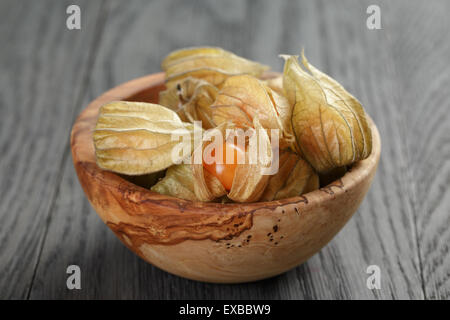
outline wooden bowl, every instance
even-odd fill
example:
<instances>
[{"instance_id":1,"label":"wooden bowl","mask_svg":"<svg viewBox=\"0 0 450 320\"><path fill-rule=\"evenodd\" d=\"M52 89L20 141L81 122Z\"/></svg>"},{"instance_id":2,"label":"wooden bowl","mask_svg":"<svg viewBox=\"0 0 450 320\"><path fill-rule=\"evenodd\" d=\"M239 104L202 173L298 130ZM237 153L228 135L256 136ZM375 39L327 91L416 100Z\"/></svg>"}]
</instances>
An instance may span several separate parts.
<instances>
[{"instance_id":1,"label":"wooden bowl","mask_svg":"<svg viewBox=\"0 0 450 320\"><path fill-rule=\"evenodd\" d=\"M221 283L233 283L253 281L274 276L299 265L317 252L331 240L355 212L368 190L377 168L381 147L379 134L375 125L370 120L373 136L373 149L370 157L353 165L350 171L341 178L325 187L302 196L277 201L242 204L225 204L193 202L159 194L138 186L122 178L117 174L100 169L96 164L92 134L100 107L109 101L120 100L158 102L158 92L164 88L164 73L158 73L130 81L108 91L93 101L79 116L72 129L71 144L74 165L80 182L90 202L101 218L128 248L148 262L168 272L194 280Z\"/></svg>"}]
</instances>

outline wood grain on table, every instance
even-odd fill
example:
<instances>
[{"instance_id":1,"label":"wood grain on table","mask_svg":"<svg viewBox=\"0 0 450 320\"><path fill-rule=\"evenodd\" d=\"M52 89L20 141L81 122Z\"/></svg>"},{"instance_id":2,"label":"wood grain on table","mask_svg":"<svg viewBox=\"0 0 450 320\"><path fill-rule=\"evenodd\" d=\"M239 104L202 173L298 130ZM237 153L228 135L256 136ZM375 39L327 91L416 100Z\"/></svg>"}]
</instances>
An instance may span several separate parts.
<instances>
[{"instance_id":1,"label":"wood grain on table","mask_svg":"<svg viewBox=\"0 0 450 320\"><path fill-rule=\"evenodd\" d=\"M0 126L0 298L19 299L61 298L66 299L140 298L147 299L349 299L450 299L450 160L450 32L450 21L446 15L450 8L448 1L270 1L118 1L27 1L0 0ZM338 80L361 101L377 125L382 139L381 162L372 187L359 210L342 231L321 251L304 264L278 277L248 284L230 285L206 284L183 279L164 272L144 262L125 247L103 223L90 206L76 178L70 155L69 133L76 116L92 99L111 87L134 78L159 71L162 58L171 50L193 45L217 45L282 71L282 60L276 56L280 53L298 54L303 47L310 62ZM82 30L66 29L66 7L73 3L81 7ZM66 268L72 264L80 265L82 275L82 290L68 290ZM366 9L372 3L381 7L382 30L368 30ZM381 268L381 290L368 290L366 268L374 264Z\"/></svg>"}]
</instances>

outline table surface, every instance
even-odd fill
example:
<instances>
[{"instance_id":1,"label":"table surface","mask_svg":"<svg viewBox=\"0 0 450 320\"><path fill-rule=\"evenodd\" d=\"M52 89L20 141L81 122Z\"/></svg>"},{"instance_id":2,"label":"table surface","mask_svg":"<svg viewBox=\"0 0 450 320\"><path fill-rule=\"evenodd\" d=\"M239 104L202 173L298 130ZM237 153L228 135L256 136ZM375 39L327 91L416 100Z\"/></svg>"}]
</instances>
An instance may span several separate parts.
<instances>
[{"instance_id":1,"label":"table surface","mask_svg":"<svg viewBox=\"0 0 450 320\"><path fill-rule=\"evenodd\" d=\"M450 1L444 1L228 1L51 1L0 0L0 7L0 112L0 298L23 299L61 298L66 299L140 298L145 299L257 299L450 299L450 160L450 60ZM371 189L355 216L330 243L303 265L277 277L249 284L229 285L206 284L188 280L166 273L146 263L127 249L101 221L89 204L77 180L72 163L69 141L70 129L80 111L93 99L106 90L130 79L160 71L160 61L171 50L194 45L217 45L282 71L282 61L276 56L280 53L298 54L303 47L310 62L335 78L359 98L379 128L382 141L381 161ZM71 2L81 7L81 30L68 30L66 8ZM73 263L81 268L82 290L68 290L66 268ZM381 30L370 30L366 27L367 7L376 3L381 9ZM378 265L381 272L381 290L367 289L368 265Z\"/></svg>"}]
</instances>

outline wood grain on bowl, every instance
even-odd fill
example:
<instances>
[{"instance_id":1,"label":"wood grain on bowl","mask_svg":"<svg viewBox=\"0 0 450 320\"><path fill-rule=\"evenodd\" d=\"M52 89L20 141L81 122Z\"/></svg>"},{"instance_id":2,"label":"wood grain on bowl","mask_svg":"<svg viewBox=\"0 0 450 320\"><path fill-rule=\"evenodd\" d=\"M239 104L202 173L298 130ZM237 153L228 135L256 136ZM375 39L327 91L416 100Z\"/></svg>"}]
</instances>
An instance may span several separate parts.
<instances>
[{"instance_id":1,"label":"wood grain on bowl","mask_svg":"<svg viewBox=\"0 0 450 320\"><path fill-rule=\"evenodd\" d=\"M368 158L353 165L351 170L340 179L323 188L302 196L270 202L227 204L193 202L158 194L133 184L114 173L102 170L96 164L92 134L100 107L108 101L119 100L158 102L158 92L164 88L164 74L158 73L130 81L107 92L96 99L81 113L72 129L71 144L74 165L81 184L90 202L104 222L109 226L125 245L145 260L162 269L180 276L201 281L230 283L252 281L269 277L282 273L302 263L318 251L332 239L354 213L368 191L379 161L381 147L379 135L375 125L370 120L373 136L373 151Z\"/></svg>"}]
</instances>

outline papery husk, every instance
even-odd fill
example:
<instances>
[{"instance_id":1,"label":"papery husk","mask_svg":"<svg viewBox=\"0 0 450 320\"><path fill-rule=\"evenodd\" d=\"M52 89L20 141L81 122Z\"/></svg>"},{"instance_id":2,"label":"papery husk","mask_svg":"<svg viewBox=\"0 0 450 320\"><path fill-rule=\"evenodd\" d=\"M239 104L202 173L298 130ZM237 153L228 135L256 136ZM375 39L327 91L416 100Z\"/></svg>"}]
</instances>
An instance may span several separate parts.
<instances>
[{"instance_id":1,"label":"papery husk","mask_svg":"<svg viewBox=\"0 0 450 320\"><path fill-rule=\"evenodd\" d=\"M283 75L274 78L268 79L264 82L266 86L271 89L267 91L272 100L276 110L281 122L286 135L294 139L291 121L291 118L293 106L289 102L286 96L283 86Z\"/></svg>"},{"instance_id":2,"label":"papery husk","mask_svg":"<svg viewBox=\"0 0 450 320\"><path fill-rule=\"evenodd\" d=\"M276 77L267 79L268 80L264 80L264 83L274 91L278 93L280 95L285 96L285 94L283 86L283 76L281 75Z\"/></svg>"},{"instance_id":3,"label":"papery husk","mask_svg":"<svg viewBox=\"0 0 450 320\"><path fill-rule=\"evenodd\" d=\"M197 165L193 164L192 166L194 181L195 179L194 190L197 200L206 202L213 201L227 194L226 190L218 179L206 170L204 169L203 165Z\"/></svg>"},{"instance_id":4,"label":"papery husk","mask_svg":"<svg viewBox=\"0 0 450 320\"><path fill-rule=\"evenodd\" d=\"M254 121L254 125L256 129L250 128L252 135L260 136L262 143L267 151L266 158L256 160L254 164L250 164L250 155L254 153L247 149L245 153L245 160L243 164L237 163L236 170L231 189L228 194L226 190L218 179L204 168L203 163L198 163L192 162L192 166L194 179L194 189L197 199L201 201L214 201L226 195L231 200L237 202L253 202L258 201L266 186L270 176L265 174L264 169L268 169L271 164L272 151L270 141L266 131L260 126L257 117ZM203 158L205 148L214 141L211 137L213 136L212 131L206 131L202 145L198 147L200 149L194 151L193 156L197 153ZM224 139L233 139L226 136L227 129L233 129L237 127L230 123L224 123L214 129L220 131L221 135ZM217 144L221 144L225 141L221 141ZM250 145L246 142L248 149Z\"/></svg>"},{"instance_id":5,"label":"papery husk","mask_svg":"<svg viewBox=\"0 0 450 320\"><path fill-rule=\"evenodd\" d=\"M217 125L226 122L232 122L236 125L242 127L253 127L253 118L257 117L263 128L268 129L276 129L280 131L280 146L283 147L291 144L294 140L290 121L291 113L291 106L286 98L274 91L266 84L254 77L246 75L238 75L227 79L218 94L215 101L211 107L213 120Z\"/></svg>"},{"instance_id":6,"label":"papery husk","mask_svg":"<svg viewBox=\"0 0 450 320\"><path fill-rule=\"evenodd\" d=\"M223 187L218 179L205 170L203 179L204 185L202 190L198 190L199 186L194 178L194 167L190 164L182 164L178 165L173 165L167 169L165 177L163 178L150 189L150 190L163 194L187 200L196 201L212 201L225 195L226 191ZM195 193L201 191L206 193Z\"/></svg>"},{"instance_id":7,"label":"papery husk","mask_svg":"<svg viewBox=\"0 0 450 320\"><path fill-rule=\"evenodd\" d=\"M246 159L244 164L237 164L235 174L230 192L228 194L228 198L236 202L255 202L259 200L265 189L269 180L270 176L265 174L265 171L272 165L272 151L270 141L266 130L262 127L257 118L255 118L253 132L262 142L265 146L266 154L264 154L262 149L257 151L258 156L257 162L251 165L250 158L255 153L247 147L245 154Z\"/></svg>"},{"instance_id":8,"label":"papery husk","mask_svg":"<svg viewBox=\"0 0 450 320\"><path fill-rule=\"evenodd\" d=\"M182 79L173 86L159 93L159 103L177 112L177 113L183 121L188 122L201 121L203 129L209 129L215 126L212 119L212 111L210 107L215 100L218 90L218 89L209 82L202 80L190 77Z\"/></svg>"},{"instance_id":9,"label":"papery husk","mask_svg":"<svg viewBox=\"0 0 450 320\"><path fill-rule=\"evenodd\" d=\"M320 173L326 173L334 168L347 165L365 158L371 153L371 134L361 104L333 80L308 64L305 57L303 62L306 69L312 71L312 75L303 70L298 63L297 56L283 56L286 60L283 77L283 85L289 102L293 105L292 120L292 126L296 138L298 150L305 159Z\"/></svg>"},{"instance_id":10,"label":"papery husk","mask_svg":"<svg viewBox=\"0 0 450 320\"><path fill-rule=\"evenodd\" d=\"M151 187L151 190L162 194L171 196L187 200L195 201L198 200L195 194L194 189L194 182L192 169L190 164L182 164L178 165L173 165L167 169L165 177L161 179L158 183Z\"/></svg>"},{"instance_id":11,"label":"papery husk","mask_svg":"<svg viewBox=\"0 0 450 320\"><path fill-rule=\"evenodd\" d=\"M278 164L279 168L278 172L274 175L270 177L268 184L260 200L261 201L272 201L301 195L319 188L319 177L312 167L298 155L290 151L283 151L280 155Z\"/></svg>"},{"instance_id":12,"label":"papery husk","mask_svg":"<svg viewBox=\"0 0 450 320\"><path fill-rule=\"evenodd\" d=\"M359 159L365 159L370 155L372 148L372 136L365 112L360 102L352 95L348 92L335 80L308 63L308 61L302 52L302 63L310 72L315 78L319 80L328 100L329 104L333 105L338 104L350 110L353 116L351 117L353 133L356 143L356 153L359 154Z\"/></svg>"},{"instance_id":13,"label":"papery husk","mask_svg":"<svg viewBox=\"0 0 450 320\"><path fill-rule=\"evenodd\" d=\"M202 144L196 147L196 148L191 159L191 163L194 181L194 191L196 196L199 201L213 201L224 196L228 193L219 180L205 169L203 165L203 160L204 150L207 145L213 142L213 131L209 130L204 133ZM226 125L222 125L212 130L220 130L221 137L225 137Z\"/></svg>"},{"instance_id":14,"label":"papery husk","mask_svg":"<svg viewBox=\"0 0 450 320\"><path fill-rule=\"evenodd\" d=\"M137 102L117 101L108 103L101 107L96 127L93 134L97 165L104 169L127 175L143 175L166 169L175 163L179 163L185 157L192 153L193 125L182 122L174 111L156 104ZM190 151L185 154L172 154L174 149L184 147ZM172 136L175 132L185 137L180 141L172 140Z\"/></svg>"},{"instance_id":15,"label":"papery husk","mask_svg":"<svg viewBox=\"0 0 450 320\"><path fill-rule=\"evenodd\" d=\"M280 147L284 148L286 146L291 146L295 144L295 137L293 134L291 119L292 113L292 106L284 95L278 94L275 90L268 89L267 91L271 99L276 111L278 118L281 123L281 134L282 134L280 143Z\"/></svg>"},{"instance_id":16,"label":"papery husk","mask_svg":"<svg viewBox=\"0 0 450 320\"><path fill-rule=\"evenodd\" d=\"M239 107L235 105L222 105L218 106L212 106L213 122L220 124L231 122L235 125L240 128L250 128L253 126L253 122L249 115L246 113Z\"/></svg>"},{"instance_id":17,"label":"papery husk","mask_svg":"<svg viewBox=\"0 0 450 320\"><path fill-rule=\"evenodd\" d=\"M268 67L241 57L220 48L212 47L199 47L195 48L188 48L175 51L169 54L163 61L161 65L162 69L166 72L166 84L169 88L173 86L175 82L188 77L192 77L202 79L209 82L215 86L220 87L227 78L234 75L243 74L248 74L256 76L260 76Z\"/></svg>"}]
</instances>

